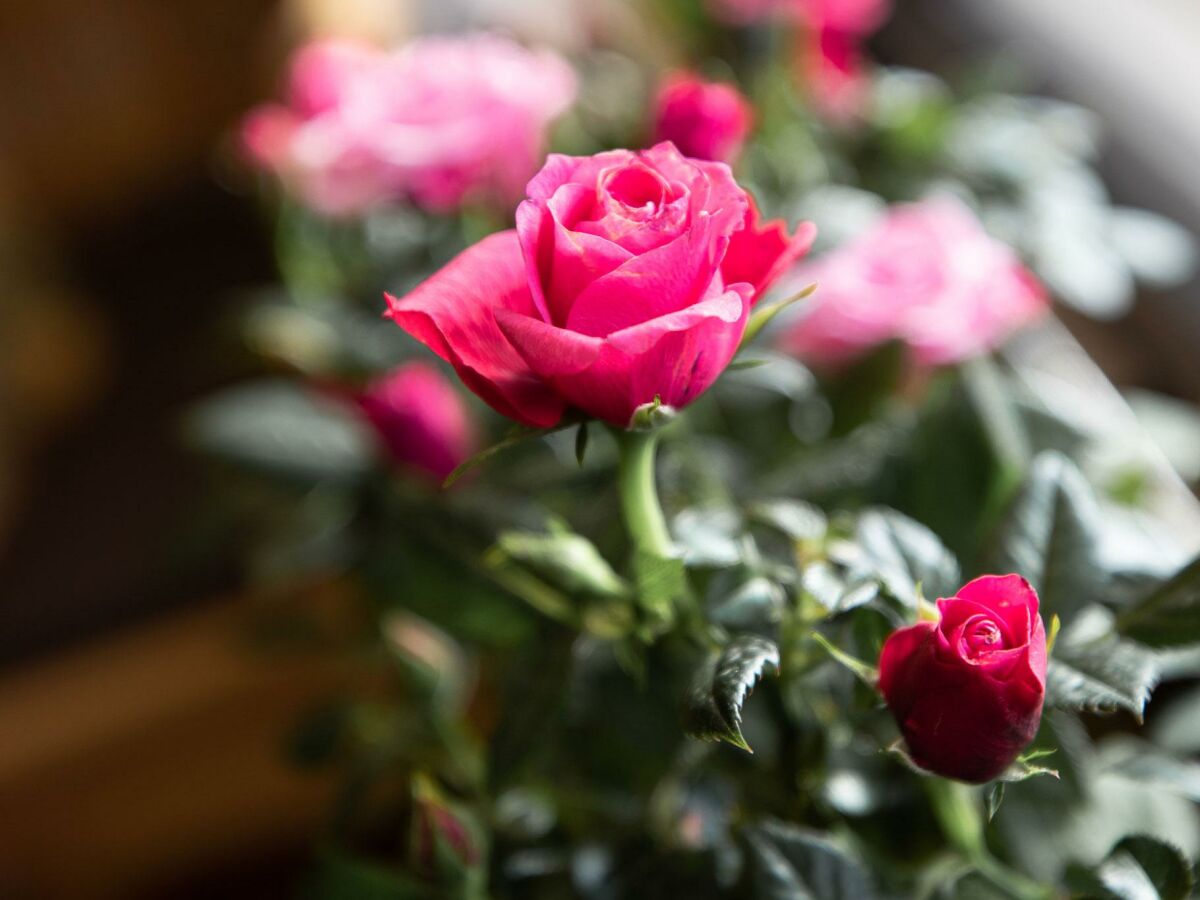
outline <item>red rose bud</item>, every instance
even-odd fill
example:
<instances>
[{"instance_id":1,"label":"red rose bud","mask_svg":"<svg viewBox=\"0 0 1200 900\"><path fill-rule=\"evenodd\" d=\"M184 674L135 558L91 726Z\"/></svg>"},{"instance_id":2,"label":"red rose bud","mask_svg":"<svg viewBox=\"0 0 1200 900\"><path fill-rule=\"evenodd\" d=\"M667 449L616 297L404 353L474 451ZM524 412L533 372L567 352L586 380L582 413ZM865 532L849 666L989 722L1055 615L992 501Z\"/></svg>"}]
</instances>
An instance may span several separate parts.
<instances>
[{"instance_id":1,"label":"red rose bud","mask_svg":"<svg viewBox=\"0 0 1200 900\"><path fill-rule=\"evenodd\" d=\"M739 155L752 123L752 110L746 98L733 86L717 82L707 82L687 73L677 73L664 82L657 95L654 129L655 142L672 141L684 156L700 159L733 163Z\"/></svg>"},{"instance_id":2,"label":"red rose bud","mask_svg":"<svg viewBox=\"0 0 1200 900\"><path fill-rule=\"evenodd\" d=\"M881 650L879 686L901 730L911 756L918 765L940 775L978 784L999 776L1034 737L1039 726L1045 692L1046 638L1035 592L1025 579L1015 575L979 577L962 588L955 597L938 600L939 622L923 622L892 633Z\"/></svg>"},{"instance_id":3,"label":"red rose bud","mask_svg":"<svg viewBox=\"0 0 1200 900\"><path fill-rule=\"evenodd\" d=\"M361 410L377 432L390 456L398 464L442 480L471 454L475 445L473 424L461 397L448 380L432 366L422 362L411 362L400 366L369 385L356 399Z\"/></svg>"},{"instance_id":4,"label":"red rose bud","mask_svg":"<svg viewBox=\"0 0 1200 900\"><path fill-rule=\"evenodd\" d=\"M816 230L806 223L790 235L782 222L762 222L749 197L723 163L686 158L667 141L645 151L614 150L589 157L549 156L516 212L516 229L491 235L465 251L403 298L388 297L390 319L453 365L464 384L500 413L533 427L555 426L570 407L625 429L638 408L659 398L663 405L680 410L712 385L736 353L751 311L771 283L807 251Z\"/></svg>"}]
</instances>

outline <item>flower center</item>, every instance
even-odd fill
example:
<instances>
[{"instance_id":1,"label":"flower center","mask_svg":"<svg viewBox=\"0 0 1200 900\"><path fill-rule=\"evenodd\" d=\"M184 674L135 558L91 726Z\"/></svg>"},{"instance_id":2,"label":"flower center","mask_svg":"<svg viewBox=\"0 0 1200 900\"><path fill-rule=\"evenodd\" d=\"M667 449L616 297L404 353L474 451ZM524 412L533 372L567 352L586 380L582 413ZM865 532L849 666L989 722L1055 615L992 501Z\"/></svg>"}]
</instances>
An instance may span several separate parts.
<instances>
[{"instance_id":1,"label":"flower center","mask_svg":"<svg viewBox=\"0 0 1200 900\"><path fill-rule=\"evenodd\" d=\"M649 215L662 205L666 198L666 185L661 177L643 165L631 165L609 173L602 187L609 197L631 212Z\"/></svg>"},{"instance_id":2,"label":"flower center","mask_svg":"<svg viewBox=\"0 0 1200 900\"><path fill-rule=\"evenodd\" d=\"M972 656L986 652L1003 648L1003 637L998 627L992 620L983 619L971 624L967 629L964 635L965 642Z\"/></svg>"}]
</instances>

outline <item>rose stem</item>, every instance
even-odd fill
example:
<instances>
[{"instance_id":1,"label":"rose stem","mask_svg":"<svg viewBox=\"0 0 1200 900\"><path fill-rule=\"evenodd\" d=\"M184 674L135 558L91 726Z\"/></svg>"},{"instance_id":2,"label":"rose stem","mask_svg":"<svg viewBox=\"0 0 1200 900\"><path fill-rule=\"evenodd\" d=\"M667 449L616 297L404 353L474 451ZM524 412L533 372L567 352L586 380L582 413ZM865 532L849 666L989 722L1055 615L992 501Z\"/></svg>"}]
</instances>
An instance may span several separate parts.
<instances>
[{"instance_id":1,"label":"rose stem","mask_svg":"<svg viewBox=\"0 0 1200 900\"><path fill-rule=\"evenodd\" d=\"M1021 900L1047 900L1054 897L1054 892L1009 867L991 855L984 838L984 822L979 788L937 776L924 779L934 812L947 839L985 877L1010 891Z\"/></svg>"},{"instance_id":2,"label":"rose stem","mask_svg":"<svg viewBox=\"0 0 1200 900\"><path fill-rule=\"evenodd\" d=\"M622 513L628 533L637 548L657 556L666 557L672 555L673 545L658 498L655 476L655 463L658 435L656 431L614 431L619 451L618 486Z\"/></svg>"}]
</instances>

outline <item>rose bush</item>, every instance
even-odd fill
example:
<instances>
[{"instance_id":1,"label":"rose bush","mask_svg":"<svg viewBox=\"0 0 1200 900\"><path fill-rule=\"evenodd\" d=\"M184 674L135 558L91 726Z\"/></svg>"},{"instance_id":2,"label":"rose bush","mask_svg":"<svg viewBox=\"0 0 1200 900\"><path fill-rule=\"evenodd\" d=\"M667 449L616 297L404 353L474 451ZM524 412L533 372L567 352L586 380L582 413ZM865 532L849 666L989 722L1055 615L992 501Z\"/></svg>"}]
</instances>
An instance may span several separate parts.
<instances>
[{"instance_id":1,"label":"rose bush","mask_svg":"<svg viewBox=\"0 0 1200 900\"><path fill-rule=\"evenodd\" d=\"M929 367L957 362L996 347L1013 331L1043 313L1048 303L1042 288L1009 247L990 237L966 205L949 198L939 198L896 207L876 227L804 268L803 276L821 287L781 340L784 349L818 365L834 366L856 358L883 341L899 340L908 345L918 366Z\"/></svg>"},{"instance_id":2,"label":"rose bush","mask_svg":"<svg viewBox=\"0 0 1200 900\"><path fill-rule=\"evenodd\" d=\"M532 52L504 38L483 34L456 38L425 37L393 52L344 41L318 41L300 49L291 64L286 104L268 104L251 112L244 123L241 137L253 161L274 174L307 205L326 215L351 215L390 200L405 199L438 213L453 210L470 198L505 204L515 199L540 160L546 126L573 101L576 80L570 65L552 52Z\"/></svg>"},{"instance_id":3,"label":"rose bush","mask_svg":"<svg viewBox=\"0 0 1200 900\"><path fill-rule=\"evenodd\" d=\"M1047 666L1046 638L1035 590L1019 575L979 577L960 589L954 597L938 600L939 622L922 622L892 633L880 651L879 686L907 744L910 755L917 764L937 774L969 782L985 782L1000 775L1036 735L1042 714Z\"/></svg>"},{"instance_id":4,"label":"rose bush","mask_svg":"<svg viewBox=\"0 0 1200 900\"><path fill-rule=\"evenodd\" d=\"M411 362L402 365L372 382L355 399L362 412L374 428L392 459L399 465L431 476L440 481L469 456L475 447L475 427L459 394L440 372L424 362Z\"/></svg>"},{"instance_id":5,"label":"rose bush","mask_svg":"<svg viewBox=\"0 0 1200 900\"><path fill-rule=\"evenodd\" d=\"M668 142L640 152L618 150L583 158L552 155L527 188L528 198L517 208L516 229L493 235L465 251L404 298L388 297L390 318L452 364L466 385L501 413L533 427L553 426L570 406L624 428L637 408L657 398L670 407L685 407L711 385L736 352L752 306L777 276L808 249L816 230L807 223L790 236L783 222L761 222L755 206L725 164L685 158Z\"/></svg>"},{"instance_id":6,"label":"rose bush","mask_svg":"<svg viewBox=\"0 0 1200 900\"><path fill-rule=\"evenodd\" d=\"M749 102L733 85L716 82L708 82L687 73L677 73L664 82L658 92L655 105L654 142L672 141L683 155L693 158L733 163L739 155L752 124L753 116Z\"/></svg>"}]
</instances>

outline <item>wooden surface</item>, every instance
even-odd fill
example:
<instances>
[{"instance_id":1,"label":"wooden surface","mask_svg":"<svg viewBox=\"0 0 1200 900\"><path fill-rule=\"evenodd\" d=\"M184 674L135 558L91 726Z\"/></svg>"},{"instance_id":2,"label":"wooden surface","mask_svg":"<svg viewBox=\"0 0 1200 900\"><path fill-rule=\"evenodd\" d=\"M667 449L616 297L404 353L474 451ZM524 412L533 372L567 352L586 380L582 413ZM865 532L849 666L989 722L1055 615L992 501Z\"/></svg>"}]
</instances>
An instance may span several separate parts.
<instances>
[{"instance_id":1,"label":"wooden surface","mask_svg":"<svg viewBox=\"0 0 1200 900\"><path fill-rule=\"evenodd\" d=\"M207 872L231 862L268 858L286 848L305 848L318 830L332 792L329 778L296 772L282 758L283 737L307 705L328 695L345 675L333 662L305 652L267 652L244 641L244 608L230 601L164 621L13 674L0 683L0 896L50 898L175 896L166 888L188 872Z\"/></svg>"}]
</instances>

